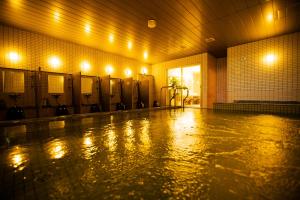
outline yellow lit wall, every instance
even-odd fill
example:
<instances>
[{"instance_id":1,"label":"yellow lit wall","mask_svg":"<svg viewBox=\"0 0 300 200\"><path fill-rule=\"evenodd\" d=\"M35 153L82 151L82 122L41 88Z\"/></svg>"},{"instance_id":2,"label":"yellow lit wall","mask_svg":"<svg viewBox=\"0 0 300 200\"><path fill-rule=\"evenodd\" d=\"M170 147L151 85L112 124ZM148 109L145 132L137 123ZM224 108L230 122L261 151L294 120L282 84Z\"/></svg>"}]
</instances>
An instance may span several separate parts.
<instances>
[{"instance_id":1,"label":"yellow lit wall","mask_svg":"<svg viewBox=\"0 0 300 200\"><path fill-rule=\"evenodd\" d=\"M227 79L227 61L226 57L224 58L218 58L217 61L217 100L215 101L225 103L227 99Z\"/></svg>"},{"instance_id":2,"label":"yellow lit wall","mask_svg":"<svg viewBox=\"0 0 300 200\"><path fill-rule=\"evenodd\" d=\"M88 75L92 75L103 76L107 75L105 68L107 65L111 65L114 69L111 75L114 77L123 78L127 77L124 69L131 69L132 75L135 79L140 72L142 67L146 66L148 70L148 74L151 74L151 66L136 60L88 47L39 34L4 25L0 25L0 67L36 70L40 67L45 71L69 73L79 72L83 68L82 63L87 62L89 63L89 67L85 67L83 74ZM20 55L20 59L16 62L12 62L9 58L8 53L12 51L16 52ZM53 67L49 61L54 56L58 58L61 63L57 66Z\"/></svg>"},{"instance_id":3,"label":"yellow lit wall","mask_svg":"<svg viewBox=\"0 0 300 200\"><path fill-rule=\"evenodd\" d=\"M231 102L235 100L266 100L289 101L300 101L300 33L295 33L263 40L228 48L227 53L227 91L228 102Z\"/></svg>"},{"instance_id":4,"label":"yellow lit wall","mask_svg":"<svg viewBox=\"0 0 300 200\"><path fill-rule=\"evenodd\" d=\"M201 108L212 108L213 103L216 101L216 59L208 53L204 53L197 55L186 57L152 65L152 73L155 78L155 96L158 101L160 100L160 87L167 85L167 70L171 68L191 66L200 64L201 70L201 80L202 80L200 89L201 93Z\"/></svg>"}]
</instances>

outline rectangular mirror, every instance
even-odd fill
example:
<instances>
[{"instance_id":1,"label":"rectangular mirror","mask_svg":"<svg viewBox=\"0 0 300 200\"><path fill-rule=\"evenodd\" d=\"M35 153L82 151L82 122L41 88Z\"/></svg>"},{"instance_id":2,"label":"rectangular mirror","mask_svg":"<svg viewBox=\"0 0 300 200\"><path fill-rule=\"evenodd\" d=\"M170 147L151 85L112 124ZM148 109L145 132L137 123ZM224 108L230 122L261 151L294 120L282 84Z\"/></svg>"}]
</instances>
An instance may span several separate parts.
<instances>
[{"instance_id":1,"label":"rectangular mirror","mask_svg":"<svg viewBox=\"0 0 300 200\"><path fill-rule=\"evenodd\" d=\"M11 71L3 71L2 76L3 74L3 91L6 93L24 93L24 74L23 72Z\"/></svg>"},{"instance_id":2,"label":"rectangular mirror","mask_svg":"<svg viewBox=\"0 0 300 200\"><path fill-rule=\"evenodd\" d=\"M51 93L54 94L59 94L64 93L64 76L62 75L48 75L48 93L51 94Z\"/></svg>"},{"instance_id":3,"label":"rectangular mirror","mask_svg":"<svg viewBox=\"0 0 300 200\"><path fill-rule=\"evenodd\" d=\"M92 94L92 90L93 80L92 78L83 77L85 78L81 78L81 94Z\"/></svg>"}]
</instances>

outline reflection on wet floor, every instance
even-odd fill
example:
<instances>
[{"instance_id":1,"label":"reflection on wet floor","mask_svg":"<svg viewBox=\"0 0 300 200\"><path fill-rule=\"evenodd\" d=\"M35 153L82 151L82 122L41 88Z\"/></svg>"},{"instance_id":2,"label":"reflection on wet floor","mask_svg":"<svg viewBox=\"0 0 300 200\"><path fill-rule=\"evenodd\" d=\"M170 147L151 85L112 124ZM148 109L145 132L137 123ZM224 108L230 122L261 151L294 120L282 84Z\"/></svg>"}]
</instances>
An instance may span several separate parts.
<instances>
[{"instance_id":1,"label":"reflection on wet floor","mask_svg":"<svg viewBox=\"0 0 300 200\"><path fill-rule=\"evenodd\" d=\"M300 183L300 119L266 115L216 113L209 111L194 109L183 110L165 110L135 113L120 113L116 115L92 117L82 119L48 122L42 122L13 127L2 127L0 138L1 199L73 199L254 199L299 199Z\"/></svg>"},{"instance_id":2,"label":"reflection on wet floor","mask_svg":"<svg viewBox=\"0 0 300 200\"><path fill-rule=\"evenodd\" d=\"M23 147L15 146L11 148L8 153L8 162L10 167L12 167L15 171L21 171L25 168L28 163L28 153L25 147Z\"/></svg>"},{"instance_id":3,"label":"reflection on wet floor","mask_svg":"<svg viewBox=\"0 0 300 200\"><path fill-rule=\"evenodd\" d=\"M47 153L50 159L58 159L62 158L68 153L68 149L65 141L64 141L60 139L54 139L45 144L45 150Z\"/></svg>"}]
</instances>

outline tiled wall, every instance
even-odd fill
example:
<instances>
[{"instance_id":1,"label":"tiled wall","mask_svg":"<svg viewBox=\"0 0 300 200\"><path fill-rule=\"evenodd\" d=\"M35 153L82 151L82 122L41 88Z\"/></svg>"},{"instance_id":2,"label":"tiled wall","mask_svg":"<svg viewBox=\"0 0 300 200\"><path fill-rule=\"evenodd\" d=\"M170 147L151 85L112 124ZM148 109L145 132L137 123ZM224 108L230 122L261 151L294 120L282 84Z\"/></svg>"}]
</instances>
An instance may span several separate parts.
<instances>
[{"instance_id":1,"label":"tiled wall","mask_svg":"<svg viewBox=\"0 0 300 200\"><path fill-rule=\"evenodd\" d=\"M224 58L218 58L217 61L217 89L216 102L222 102L222 103L226 102L227 88L227 61L226 57Z\"/></svg>"},{"instance_id":2,"label":"tiled wall","mask_svg":"<svg viewBox=\"0 0 300 200\"><path fill-rule=\"evenodd\" d=\"M45 71L71 73L81 71L81 63L84 59L90 63L90 70L82 71L84 75L94 75L103 76L107 74L105 70L107 65L111 65L114 70L111 76L122 78L126 77L125 69L130 68L134 79L141 70L142 67L148 67L148 73L151 73L151 66L136 60L105 52L92 48L57 39L43 35L0 24L0 67L1 67L36 70L39 66ZM56 68L51 67L48 62L50 57L55 55L61 59L61 66ZM19 62L15 63L11 62L8 58L8 52L17 52L20 56Z\"/></svg>"},{"instance_id":3,"label":"tiled wall","mask_svg":"<svg viewBox=\"0 0 300 200\"><path fill-rule=\"evenodd\" d=\"M227 102L232 102L235 100L259 100L292 101L300 101L300 32L281 36L228 48L227 59Z\"/></svg>"},{"instance_id":4,"label":"tiled wall","mask_svg":"<svg viewBox=\"0 0 300 200\"><path fill-rule=\"evenodd\" d=\"M265 104L255 103L215 103L213 107L215 111L216 110L222 111L237 112L250 112L275 114L294 115L299 116L300 112L300 104L287 104L269 103Z\"/></svg>"}]
</instances>

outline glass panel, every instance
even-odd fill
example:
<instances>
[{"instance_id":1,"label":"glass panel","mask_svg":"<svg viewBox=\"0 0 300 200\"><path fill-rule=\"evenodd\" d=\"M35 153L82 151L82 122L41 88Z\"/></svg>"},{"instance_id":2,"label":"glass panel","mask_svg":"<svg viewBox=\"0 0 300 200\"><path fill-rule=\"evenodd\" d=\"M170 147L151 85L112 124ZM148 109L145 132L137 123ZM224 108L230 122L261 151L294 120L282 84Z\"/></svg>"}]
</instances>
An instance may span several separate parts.
<instances>
[{"instance_id":1,"label":"glass panel","mask_svg":"<svg viewBox=\"0 0 300 200\"><path fill-rule=\"evenodd\" d=\"M117 79L110 79L110 95L118 95L120 92L120 86L119 81L121 80Z\"/></svg>"},{"instance_id":2,"label":"glass panel","mask_svg":"<svg viewBox=\"0 0 300 200\"><path fill-rule=\"evenodd\" d=\"M199 106L201 98L200 97L201 93L200 88L201 78L200 71L200 67L198 64L197 66L187 67L183 68L182 72L183 74L183 86L187 87L189 90L189 97L186 99L185 104L188 105L192 105ZM186 96L186 92L185 91L183 95L184 97Z\"/></svg>"},{"instance_id":3,"label":"glass panel","mask_svg":"<svg viewBox=\"0 0 300 200\"><path fill-rule=\"evenodd\" d=\"M92 88L93 80L92 78L88 78L84 77L86 78L81 78L81 93L84 94L92 94Z\"/></svg>"},{"instance_id":4,"label":"glass panel","mask_svg":"<svg viewBox=\"0 0 300 200\"><path fill-rule=\"evenodd\" d=\"M170 86L175 84L176 85L181 85L181 68L172 68L174 69L169 69L168 72L168 85Z\"/></svg>"},{"instance_id":5,"label":"glass panel","mask_svg":"<svg viewBox=\"0 0 300 200\"><path fill-rule=\"evenodd\" d=\"M24 74L23 72L5 71L3 75L4 83L4 92L7 93L24 93Z\"/></svg>"},{"instance_id":6,"label":"glass panel","mask_svg":"<svg viewBox=\"0 0 300 200\"><path fill-rule=\"evenodd\" d=\"M62 75L48 75L48 93L53 93L55 94L64 93L64 76Z\"/></svg>"},{"instance_id":7,"label":"glass panel","mask_svg":"<svg viewBox=\"0 0 300 200\"><path fill-rule=\"evenodd\" d=\"M173 68L168 70L168 86L181 86L181 68ZM181 92L180 90L176 90L176 97L175 101L174 98L171 102L171 106L180 106L181 104ZM167 98L167 105L169 105L170 104L170 100L174 95L174 90L170 88L168 89Z\"/></svg>"}]
</instances>

